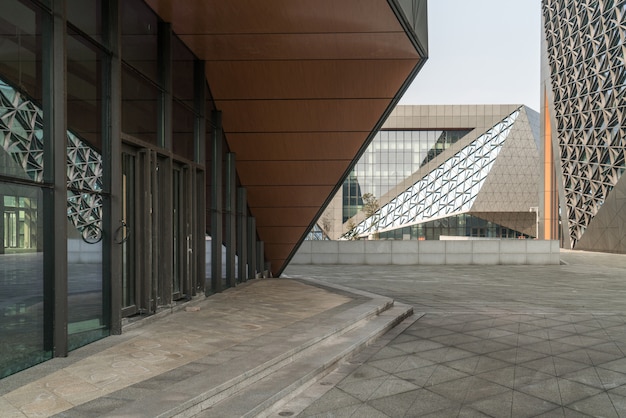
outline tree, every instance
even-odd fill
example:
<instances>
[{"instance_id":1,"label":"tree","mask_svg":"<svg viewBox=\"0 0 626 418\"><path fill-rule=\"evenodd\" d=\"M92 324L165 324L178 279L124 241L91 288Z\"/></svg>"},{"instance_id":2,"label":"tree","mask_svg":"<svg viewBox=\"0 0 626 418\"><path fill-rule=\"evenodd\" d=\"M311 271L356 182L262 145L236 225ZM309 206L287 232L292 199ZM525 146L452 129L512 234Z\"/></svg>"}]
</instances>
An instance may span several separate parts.
<instances>
[{"instance_id":1,"label":"tree","mask_svg":"<svg viewBox=\"0 0 626 418\"><path fill-rule=\"evenodd\" d=\"M346 224L348 231L346 232L345 237L349 240L358 240L359 238L357 233L355 229L357 225L356 224L355 222L351 217Z\"/></svg>"},{"instance_id":2,"label":"tree","mask_svg":"<svg viewBox=\"0 0 626 418\"><path fill-rule=\"evenodd\" d=\"M322 229L327 236L331 235L330 234L331 229L332 225L332 222L328 214L329 213L324 213L324 214L321 219L321 225Z\"/></svg>"},{"instance_id":3,"label":"tree","mask_svg":"<svg viewBox=\"0 0 626 418\"><path fill-rule=\"evenodd\" d=\"M365 193L362 197L363 201L363 205L362 210L365 214L367 218L372 218L372 222L371 224L374 231L373 235L374 239L378 239L378 230L379 216L377 212L380 207L379 203L375 196L371 193Z\"/></svg>"},{"instance_id":4,"label":"tree","mask_svg":"<svg viewBox=\"0 0 626 418\"><path fill-rule=\"evenodd\" d=\"M379 208L379 202L373 194L369 193L365 193L362 197L363 205L362 209L368 218L375 214L375 213Z\"/></svg>"}]
</instances>

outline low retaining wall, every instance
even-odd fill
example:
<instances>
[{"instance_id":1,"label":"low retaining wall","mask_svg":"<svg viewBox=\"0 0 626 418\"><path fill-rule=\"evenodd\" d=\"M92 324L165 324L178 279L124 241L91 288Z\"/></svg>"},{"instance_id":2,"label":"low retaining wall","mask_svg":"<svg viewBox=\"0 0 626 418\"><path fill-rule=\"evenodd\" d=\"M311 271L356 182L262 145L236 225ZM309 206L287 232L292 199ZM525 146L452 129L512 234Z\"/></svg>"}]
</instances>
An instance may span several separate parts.
<instances>
[{"instance_id":1,"label":"low retaining wall","mask_svg":"<svg viewBox=\"0 0 626 418\"><path fill-rule=\"evenodd\" d=\"M482 265L523 265L527 264L542 265L559 264L559 241L502 239L504 240L434 241L397 241L367 240L351 241L304 241L289 264L347 264L384 265L388 264L399 265L467 265L471 264Z\"/></svg>"}]
</instances>

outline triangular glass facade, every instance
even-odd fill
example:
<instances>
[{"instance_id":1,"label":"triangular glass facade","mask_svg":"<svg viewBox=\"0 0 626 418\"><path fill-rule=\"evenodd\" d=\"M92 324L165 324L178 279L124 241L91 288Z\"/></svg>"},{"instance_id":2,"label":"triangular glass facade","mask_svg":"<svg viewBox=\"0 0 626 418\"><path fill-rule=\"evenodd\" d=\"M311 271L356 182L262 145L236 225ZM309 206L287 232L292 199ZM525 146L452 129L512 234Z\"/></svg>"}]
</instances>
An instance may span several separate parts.
<instances>
[{"instance_id":1,"label":"triangular glass facade","mask_svg":"<svg viewBox=\"0 0 626 418\"><path fill-rule=\"evenodd\" d=\"M390 230L469 211L513 126L520 112L518 109L430 172L403 192L384 205L372 216L359 223L354 230L343 236L365 236L377 232Z\"/></svg>"}]
</instances>

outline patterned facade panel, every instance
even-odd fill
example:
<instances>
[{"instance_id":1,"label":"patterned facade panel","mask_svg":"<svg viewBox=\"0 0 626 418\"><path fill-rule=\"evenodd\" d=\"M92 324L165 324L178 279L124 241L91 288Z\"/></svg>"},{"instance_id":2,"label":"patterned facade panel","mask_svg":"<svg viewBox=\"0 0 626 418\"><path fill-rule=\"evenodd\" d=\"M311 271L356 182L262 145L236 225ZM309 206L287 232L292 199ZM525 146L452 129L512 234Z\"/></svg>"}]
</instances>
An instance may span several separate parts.
<instances>
[{"instance_id":1,"label":"patterned facade panel","mask_svg":"<svg viewBox=\"0 0 626 418\"><path fill-rule=\"evenodd\" d=\"M523 107L517 120L493 167L472 207L472 212L509 212L528 211L532 208L538 207L540 172L538 138L538 133L536 127L539 123L539 114L531 109ZM534 227L533 233L528 235L535 236Z\"/></svg>"},{"instance_id":2,"label":"patterned facade panel","mask_svg":"<svg viewBox=\"0 0 626 418\"><path fill-rule=\"evenodd\" d=\"M576 1L554 0L543 0L542 5L549 77L552 89L554 116L556 123L554 139L559 150L558 163L562 171L562 189L565 200L563 207L566 213L562 214L568 225L565 233L569 235L572 248L581 240L626 169L624 155L626 147L626 93L626 0L584 0Z\"/></svg>"},{"instance_id":3,"label":"patterned facade panel","mask_svg":"<svg viewBox=\"0 0 626 418\"><path fill-rule=\"evenodd\" d=\"M518 109L435 168L422 178L382 207L371 216L360 223L344 237L356 235L363 236L379 231L391 230L432 219L441 218L469 211L505 142L520 112Z\"/></svg>"},{"instance_id":4,"label":"patterned facade panel","mask_svg":"<svg viewBox=\"0 0 626 418\"><path fill-rule=\"evenodd\" d=\"M44 146L43 129L43 112L31 100L0 80L0 146L6 157L11 159L14 165L21 168L22 173L15 173L16 176L25 175L32 180L40 183L43 179L43 150ZM67 132L67 153L68 219L89 242L97 241L101 237L102 197L99 193L102 189L102 159L100 154L71 132Z\"/></svg>"},{"instance_id":5,"label":"patterned facade panel","mask_svg":"<svg viewBox=\"0 0 626 418\"><path fill-rule=\"evenodd\" d=\"M24 176L39 183L43 180L43 162L42 117L41 110L30 101L23 98L21 94L0 80L0 146L11 159L13 164L20 168L19 172L10 173L18 177Z\"/></svg>"}]
</instances>

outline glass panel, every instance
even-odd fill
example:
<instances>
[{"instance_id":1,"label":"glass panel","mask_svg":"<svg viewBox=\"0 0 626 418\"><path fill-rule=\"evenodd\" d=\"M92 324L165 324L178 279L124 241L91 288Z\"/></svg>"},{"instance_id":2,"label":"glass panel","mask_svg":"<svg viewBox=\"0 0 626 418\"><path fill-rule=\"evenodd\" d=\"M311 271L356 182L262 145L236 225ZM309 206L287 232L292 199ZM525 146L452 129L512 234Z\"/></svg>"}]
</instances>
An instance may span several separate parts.
<instances>
[{"instance_id":1,"label":"glass panel","mask_svg":"<svg viewBox=\"0 0 626 418\"><path fill-rule=\"evenodd\" d=\"M2 13L0 17L0 75L4 80L25 93L41 104L41 73L42 52L41 39L41 28L42 12L29 1L11 0L2 0Z\"/></svg>"},{"instance_id":2,"label":"glass panel","mask_svg":"<svg viewBox=\"0 0 626 418\"><path fill-rule=\"evenodd\" d=\"M180 280L181 282L181 266L180 247L182 243L181 228L181 222L182 214L181 201L182 197L181 182L182 177L179 169L172 170L173 194L172 200L173 204L172 222L173 228L173 270L172 287L173 297L177 298L181 291Z\"/></svg>"},{"instance_id":3,"label":"glass panel","mask_svg":"<svg viewBox=\"0 0 626 418\"><path fill-rule=\"evenodd\" d=\"M173 34L172 41L172 93L175 98L182 101L187 106L192 109L194 105L194 56L191 52L177 36Z\"/></svg>"},{"instance_id":4,"label":"glass panel","mask_svg":"<svg viewBox=\"0 0 626 418\"><path fill-rule=\"evenodd\" d=\"M144 1L136 0L126 0L120 2L121 10L121 28L122 58L125 63L130 65L150 79L154 82L158 84L158 66L157 62L158 50L158 39L157 35L158 27L158 22L156 14L146 5Z\"/></svg>"},{"instance_id":5,"label":"glass panel","mask_svg":"<svg viewBox=\"0 0 626 418\"><path fill-rule=\"evenodd\" d=\"M8 0L2 2L2 13L0 17L0 174L42 182L43 166L42 113L37 103L41 103L41 27L42 13L28 1Z\"/></svg>"},{"instance_id":6,"label":"glass panel","mask_svg":"<svg viewBox=\"0 0 626 418\"><path fill-rule=\"evenodd\" d=\"M135 187L136 161L134 155L124 154L122 162L123 171L122 180L122 204L123 222L125 223L127 230L121 231L116 240L123 241L122 245L123 275L122 280L123 284L122 291L123 308L128 308L136 305L136 286L135 263L135 234L128 235L128 229L138 230L135 221Z\"/></svg>"},{"instance_id":7,"label":"glass panel","mask_svg":"<svg viewBox=\"0 0 626 418\"><path fill-rule=\"evenodd\" d=\"M4 183L0 183L0 274L0 378L51 358L51 352L45 350L43 343L44 328L43 263L43 225L40 211L42 207L42 194L40 188ZM19 201L24 204L16 205Z\"/></svg>"},{"instance_id":8,"label":"glass panel","mask_svg":"<svg viewBox=\"0 0 626 418\"><path fill-rule=\"evenodd\" d=\"M128 66L123 65L122 70L122 131L137 138L153 144L157 144L157 134L156 129L158 125L157 114L158 116L158 101L160 90L153 84Z\"/></svg>"},{"instance_id":9,"label":"glass panel","mask_svg":"<svg viewBox=\"0 0 626 418\"><path fill-rule=\"evenodd\" d=\"M73 31L68 31L67 46L67 114L68 126L70 130L99 150L101 149L102 103L102 52Z\"/></svg>"},{"instance_id":10,"label":"glass panel","mask_svg":"<svg viewBox=\"0 0 626 418\"><path fill-rule=\"evenodd\" d=\"M90 37L99 43L102 43L102 0L92 0L88 1L82 0L66 0L66 6L68 22L76 27Z\"/></svg>"},{"instance_id":11,"label":"glass panel","mask_svg":"<svg viewBox=\"0 0 626 418\"><path fill-rule=\"evenodd\" d=\"M69 29L67 41L67 119L69 128L67 141L68 229L67 243L68 255L68 327L69 349L71 350L108 335L108 327L104 319L103 286L102 261L103 257L102 236L102 159L100 151L102 142L102 52L81 35Z\"/></svg>"},{"instance_id":12,"label":"glass panel","mask_svg":"<svg viewBox=\"0 0 626 418\"><path fill-rule=\"evenodd\" d=\"M188 108L177 100L173 101L173 131L172 136L173 152L189 160L194 160L194 128L195 116L191 109Z\"/></svg>"}]
</instances>

